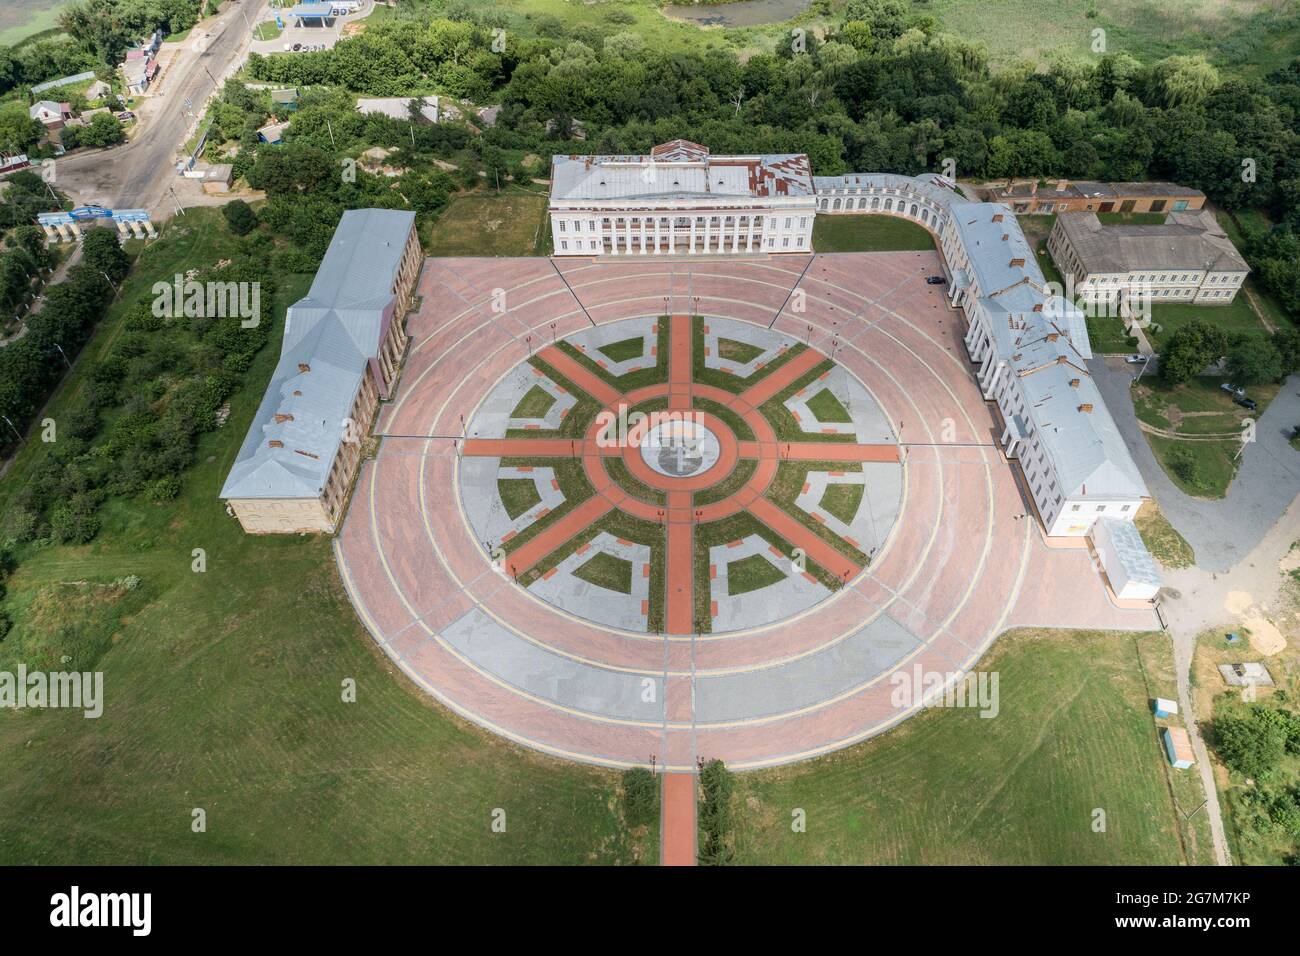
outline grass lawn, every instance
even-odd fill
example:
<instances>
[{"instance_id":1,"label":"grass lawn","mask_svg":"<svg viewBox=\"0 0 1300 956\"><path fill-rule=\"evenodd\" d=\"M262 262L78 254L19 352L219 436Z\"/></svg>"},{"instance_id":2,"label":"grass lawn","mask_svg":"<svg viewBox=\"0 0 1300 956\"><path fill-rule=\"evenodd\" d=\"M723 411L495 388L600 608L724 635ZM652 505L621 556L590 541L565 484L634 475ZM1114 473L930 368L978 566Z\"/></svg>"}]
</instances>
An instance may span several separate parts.
<instances>
[{"instance_id":1,"label":"grass lawn","mask_svg":"<svg viewBox=\"0 0 1300 956\"><path fill-rule=\"evenodd\" d=\"M1247 418L1257 419L1280 390L1276 384L1254 386L1247 391L1258 403L1257 411L1252 412L1237 405L1219 386L1227 380L1218 377L1198 376L1188 383L1170 388L1156 377L1146 377L1133 390L1135 413L1139 420L1154 427L1188 436L1239 435ZM1172 480L1184 491L1195 496L1214 498L1223 497L1239 465L1240 440L1235 437L1218 440L1187 441L1159 435L1146 434L1156 457Z\"/></svg>"},{"instance_id":2,"label":"grass lawn","mask_svg":"<svg viewBox=\"0 0 1300 956\"><path fill-rule=\"evenodd\" d=\"M1098 316L1086 318L1089 341L1094 354L1135 354L1138 350L1136 338L1129 336L1122 319L1117 316Z\"/></svg>"},{"instance_id":3,"label":"grass lawn","mask_svg":"<svg viewBox=\"0 0 1300 956\"><path fill-rule=\"evenodd\" d=\"M529 363L576 399L576 403L560 421L556 429L507 428L506 437L516 438L560 437L577 439L582 438L600 410L600 405L595 399L543 360L535 355L528 359ZM528 401L532 389L524 395L523 400Z\"/></svg>"},{"instance_id":4,"label":"grass lawn","mask_svg":"<svg viewBox=\"0 0 1300 956\"><path fill-rule=\"evenodd\" d=\"M656 353L654 363L622 375L615 375L601 365L591 356L563 339L556 344L558 348L607 383L624 392L633 391L648 385L661 384L668 381L669 324L666 318L661 316L657 324L656 341ZM637 355L643 354L643 344L641 339L630 339L638 343Z\"/></svg>"},{"instance_id":5,"label":"grass lawn","mask_svg":"<svg viewBox=\"0 0 1300 956\"><path fill-rule=\"evenodd\" d=\"M884 215L856 214L818 215L814 221L813 248L818 253L846 252L934 250L935 243L931 234L922 227L906 219Z\"/></svg>"},{"instance_id":6,"label":"grass lawn","mask_svg":"<svg viewBox=\"0 0 1300 956\"><path fill-rule=\"evenodd\" d=\"M938 709L910 718L893 731L842 752L791 767L738 775L734 804L737 861L746 864L1071 864L1196 865L1214 862L1204 813L1183 821L1204 800L1195 771L1173 771L1164 759L1148 700L1176 693L1171 648L1165 635L1062 631L1021 631L1003 635L979 668L1000 675L998 716L984 720L975 709ZM806 811L807 832L792 833L791 816L796 807ZM1105 811L1104 833L1094 829L1097 809Z\"/></svg>"},{"instance_id":7,"label":"grass lawn","mask_svg":"<svg viewBox=\"0 0 1300 956\"><path fill-rule=\"evenodd\" d=\"M857 513L862 501L865 489L864 485L855 483L835 483L828 484L819 503L820 508L847 524L852 522Z\"/></svg>"},{"instance_id":8,"label":"grass lawn","mask_svg":"<svg viewBox=\"0 0 1300 956\"><path fill-rule=\"evenodd\" d=\"M104 673L105 711L96 721L69 710L0 713L0 864L316 864L628 862L657 859L657 838L623 823L619 775L529 753L455 718L406 682L363 630L344 595L327 537L245 535L216 498L275 364L286 305L306 290L310 276L280 276L275 303L276 329L234 399L229 423L203 438L178 500L164 504L112 499L103 506L103 529L91 545L25 548L5 602L16 621L11 641L33 629L113 627L98 666ZM212 264L229 240L221 227L201 228L208 210L191 210L146 251L125 287L128 303L181 268ZM0 488L6 498L24 479L44 445L27 444ZM104 319L85 354L96 355L121 330L122 305ZM87 368L82 360L49 412L57 420ZM195 807L207 812L207 833L190 831ZM494 808L506 811L506 833L490 830ZM206 572L191 571L193 548L206 551ZM343 681L356 681L356 703L342 702ZM124 593L112 583L137 575L139 587Z\"/></svg>"},{"instance_id":9,"label":"grass lawn","mask_svg":"<svg viewBox=\"0 0 1300 956\"><path fill-rule=\"evenodd\" d=\"M1135 518L1135 525L1148 549L1163 567L1174 569L1188 567L1195 563L1194 549L1169 522L1152 500L1145 504Z\"/></svg>"},{"instance_id":10,"label":"grass lawn","mask_svg":"<svg viewBox=\"0 0 1300 956\"><path fill-rule=\"evenodd\" d=\"M820 423L852 423L852 418L848 411L835 395L829 389L823 388L807 400L807 405Z\"/></svg>"},{"instance_id":11,"label":"grass lawn","mask_svg":"<svg viewBox=\"0 0 1300 956\"><path fill-rule=\"evenodd\" d=\"M607 344L598 348L599 351L613 362L620 363L641 357L644 353L644 340L640 337L632 337Z\"/></svg>"},{"instance_id":12,"label":"grass lawn","mask_svg":"<svg viewBox=\"0 0 1300 956\"><path fill-rule=\"evenodd\" d=\"M502 467L550 467L554 469L554 475L565 500L557 507L529 525L507 541L502 542L501 546L507 555L517 549L567 514L574 508L592 496L595 492L587 478L581 460L576 458L520 458L508 457L501 460Z\"/></svg>"},{"instance_id":13,"label":"grass lawn","mask_svg":"<svg viewBox=\"0 0 1300 956\"><path fill-rule=\"evenodd\" d=\"M554 404L556 400L552 394L537 385L532 385L520 400L512 411L510 417L520 419L538 419L543 418Z\"/></svg>"},{"instance_id":14,"label":"grass lawn","mask_svg":"<svg viewBox=\"0 0 1300 956\"><path fill-rule=\"evenodd\" d=\"M785 402L800 390L810 388L825 374L835 367L831 359L826 359L795 380L762 405L760 411L772 426L776 439L783 441L818 441L851 443L856 440L853 434L825 433L815 429L805 430L804 424L796 420ZM816 395L824 394L840 408L840 412L828 411L829 414L842 414L845 421L852 421L842 404L823 388ZM823 399L823 406L829 404Z\"/></svg>"},{"instance_id":15,"label":"grass lawn","mask_svg":"<svg viewBox=\"0 0 1300 956\"><path fill-rule=\"evenodd\" d=\"M727 564L728 592L730 596L752 592L779 582L785 579L786 573L761 554L754 554Z\"/></svg>"},{"instance_id":16,"label":"grass lawn","mask_svg":"<svg viewBox=\"0 0 1300 956\"><path fill-rule=\"evenodd\" d=\"M705 344L705 320L701 315L692 318L692 346L693 378L695 382L714 386L736 393L740 393L765 377L808 348L804 343L797 343L745 378L706 365ZM667 347L661 344L659 355L666 355ZM661 329L666 323L661 323Z\"/></svg>"},{"instance_id":17,"label":"grass lawn","mask_svg":"<svg viewBox=\"0 0 1300 956\"><path fill-rule=\"evenodd\" d=\"M633 570L631 561L605 552L600 552L574 570L574 576L580 579L604 588L624 594L630 594Z\"/></svg>"},{"instance_id":18,"label":"grass lawn","mask_svg":"<svg viewBox=\"0 0 1300 956\"><path fill-rule=\"evenodd\" d=\"M498 492L509 517L513 520L542 502L537 490L535 481L527 478L502 478L497 481Z\"/></svg>"},{"instance_id":19,"label":"grass lawn","mask_svg":"<svg viewBox=\"0 0 1300 956\"><path fill-rule=\"evenodd\" d=\"M693 500L694 506L699 507L723 500L735 493L746 484L753 475L757 467L757 461L753 459L740 459L727 477L711 487L695 493Z\"/></svg>"},{"instance_id":20,"label":"grass lawn","mask_svg":"<svg viewBox=\"0 0 1300 956\"><path fill-rule=\"evenodd\" d=\"M276 24L274 20L265 20L256 24L253 29L253 34L256 39L265 41L278 38L283 32L281 28Z\"/></svg>"},{"instance_id":21,"label":"grass lawn","mask_svg":"<svg viewBox=\"0 0 1300 956\"><path fill-rule=\"evenodd\" d=\"M722 519L697 525L694 537L694 618L696 630L700 633L711 633L710 580L710 548L745 538L751 534L757 534L788 558L792 557L793 547L788 541L746 511ZM809 559L805 565L806 570L831 590L836 590L844 584L834 575Z\"/></svg>"},{"instance_id":22,"label":"grass lawn","mask_svg":"<svg viewBox=\"0 0 1300 956\"><path fill-rule=\"evenodd\" d=\"M428 229L428 235L423 237L426 253L431 256L528 256L549 254L549 245L539 249L546 213L546 197L512 189L499 192L483 190L455 196Z\"/></svg>"},{"instance_id":23,"label":"grass lawn","mask_svg":"<svg viewBox=\"0 0 1300 956\"><path fill-rule=\"evenodd\" d=\"M861 472L861 463L801 461L782 461L778 467L777 474L765 495L791 516L850 559L864 566L870 560L866 554L849 543L795 504L810 471L840 471Z\"/></svg>"},{"instance_id":24,"label":"grass lawn","mask_svg":"<svg viewBox=\"0 0 1300 956\"><path fill-rule=\"evenodd\" d=\"M666 501L666 493L660 489L654 488L646 484L631 473L623 459L613 456L602 459L606 470L612 480L631 495L636 498L657 505L664 505Z\"/></svg>"},{"instance_id":25,"label":"grass lawn","mask_svg":"<svg viewBox=\"0 0 1300 956\"><path fill-rule=\"evenodd\" d=\"M765 350L753 344L732 339L719 337L718 342L718 348L719 358L736 362L740 364L746 364L761 355Z\"/></svg>"},{"instance_id":26,"label":"grass lawn","mask_svg":"<svg viewBox=\"0 0 1300 956\"><path fill-rule=\"evenodd\" d=\"M1266 333L1266 329L1259 317L1252 308L1247 297L1243 292L1238 292L1231 304L1224 306L1198 305L1179 303L1152 303L1152 325L1147 330L1147 336L1158 353L1176 329L1194 320L1202 320L1218 327L1230 336L1242 332Z\"/></svg>"},{"instance_id":27,"label":"grass lawn","mask_svg":"<svg viewBox=\"0 0 1300 956\"><path fill-rule=\"evenodd\" d=\"M619 511L612 511L563 544L519 577L519 583L524 586L529 585L601 533L606 532L614 536L648 546L651 551L651 566L647 627L652 634L664 631L665 573L666 561L665 530L659 523L646 521Z\"/></svg>"},{"instance_id":28,"label":"grass lawn","mask_svg":"<svg viewBox=\"0 0 1300 956\"><path fill-rule=\"evenodd\" d=\"M727 406L709 399L701 397L694 397L693 402L694 409L713 415L728 426L740 441L754 440L755 436L753 431L740 415Z\"/></svg>"}]
</instances>

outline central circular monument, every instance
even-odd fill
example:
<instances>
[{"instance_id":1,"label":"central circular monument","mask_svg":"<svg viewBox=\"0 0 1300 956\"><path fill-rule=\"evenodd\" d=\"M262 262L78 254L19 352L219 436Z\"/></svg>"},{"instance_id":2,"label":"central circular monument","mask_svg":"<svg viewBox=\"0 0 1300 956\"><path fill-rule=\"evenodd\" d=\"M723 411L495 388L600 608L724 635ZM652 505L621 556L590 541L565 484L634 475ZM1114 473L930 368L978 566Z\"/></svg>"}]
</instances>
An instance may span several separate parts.
<instances>
[{"instance_id":1,"label":"central circular monument","mask_svg":"<svg viewBox=\"0 0 1300 956\"><path fill-rule=\"evenodd\" d=\"M829 600L860 576L885 545L901 506L903 480L896 439L887 416L859 380L825 354L783 333L731 318L678 315L627 319L579 331L527 358L492 389L469 420L459 472L462 509L472 531L514 585L565 613L609 628L643 634L719 634L763 629Z\"/></svg>"},{"instance_id":2,"label":"central circular monument","mask_svg":"<svg viewBox=\"0 0 1300 956\"><path fill-rule=\"evenodd\" d=\"M640 449L644 462L661 475L680 478L692 477L707 471L717 463L721 455L721 446L717 436L705 425L688 417L673 417L653 425L641 440Z\"/></svg>"}]
</instances>

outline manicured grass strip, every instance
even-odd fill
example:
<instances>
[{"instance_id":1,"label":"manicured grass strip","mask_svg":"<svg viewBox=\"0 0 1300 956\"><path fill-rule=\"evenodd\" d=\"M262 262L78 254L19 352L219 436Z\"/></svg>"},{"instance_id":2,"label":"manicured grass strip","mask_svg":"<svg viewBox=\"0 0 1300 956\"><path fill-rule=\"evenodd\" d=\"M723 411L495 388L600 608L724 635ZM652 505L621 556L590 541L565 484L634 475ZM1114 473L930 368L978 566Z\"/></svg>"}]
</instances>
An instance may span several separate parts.
<instances>
[{"instance_id":1,"label":"manicured grass strip","mask_svg":"<svg viewBox=\"0 0 1300 956\"><path fill-rule=\"evenodd\" d=\"M793 545L746 511L723 519L698 525L694 537L694 594L693 607L696 630L700 633L710 633L712 624L709 569L710 559L709 548L744 538L751 534L757 534L778 550L788 559L793 557ZM832 591L844 585L836 576L810 560L805 561L806 570Z\"/></svg>"},{"instance_id":2,"label":"manicured grass strip","mask_svg":"<svg viewBox=\"0 0 1300 956\"><path fill-rule=\"evenodd\" d=\"M532 385L516 405L511 414L511 418L526 419L539 419L544 417L555 403L555 397L538 385Z\"/></svg>"},{"instance_id":3,"label":"manicured grass strip","mask_svg":"<svg viewBox=\"0 0 1300 956\"><path fill-rule=\"evenodd\" d=\"M581 460L577 459L535 458L502 458L501 466L526 467L551 467L565 499L562 504L525 528L507 541L498 543L506 553L510 554L564 516L575 507L594 495L594 490L587 478Z\"/></svg>"},{"instance_id":4,"label":"manicured grass strip","mask_svg":"<svg viewBox=\"0 0 1300 956\"><path fill-rule=\"evenodd\" d=\"M556 429L507 429L506 438L584 438L589 426L594 420L601 407L598 401L542 359L534 356L528 360L531 365L539 370L553 382L563 388L577 400Z\"/></svg>"},{"instance_id":5,"label":"manicured grass strip","mask_svg":"<svg viewBox=\"0 0 1300 956\"><path fill-rule=\"evenodd\" d=\"M756 440L754 432L741 416L730 408L720 403L707 398L695 397L693 401L693 407L697 410L714 415L731 429L738 440L745 441Z\"/></svg>"},{"instance_id":6,"label":"manicured grass strip","mask_svg":"<svg viewBox=\"0 0 1300 956\"><path fill-rule=\"evenodd\" d=\"M741 364L746 364L756 358L764 352L764 348L745 342L733 339L718 337L718 357L723 359Z\"/></svg>"},{"instance_id":7,"label":"manicured grass strip","mask_svg":"<svg viewBox=\"0 0 1300 956\"><path fill-rule=\"evenodd\" d=\"M737 774L733 796L735 863L770 865L1202 865L1214 862L1205 812L1194 812L1204 799L1197 773L1167 767L1148 701L1177 693L1170 642L1160 633L1021 630L1002 635L977 670L998 677L998 716L986 720L976 708L935 708L909 718L893 730L842 751L786 767ZM805 832L791 832L790 813L802 807L810 824ZM1093 825L1099 807L1105 810L1105 830Z\"/></svg>"},{"instance_id":8,"label":"manicured grass strip","mask_svg":"<svg viewBox=\"0 0 1300 956\"><path fill-rule=\"evenodd\" d=\"M812 244L815 251L820 253L837 252L910 251L930 250L935 247L934 238L922 227L904 218L855 212L836 215L818 215L814 221Z\"/></svg>"},{"instance_id":9,"label":"manicured grass strip","mask_svg":"<svg viewBox=\"0 0 1300 956\"><path fill-rule=\"evenodd\" d=\"M602 531L622 539L648 546L651 551L651 569L647 620L648 630L652 633L661 633L664 629L664 619L666 552L666 535L664 527L658 523L645 521L620 511L611 511L545 557L532 568L519 576L519 583L526 587L552 568L557 566L584 544L594 540Z\"/></svg>"},{"instance_id":10,"label":"manicured grass strip","mask_svg":"<svg viewBox=\"0 0 1300 956\"><path fill-rule=\"evenodd\" d=\"M580 579L615 592L626 594L631 594L632 574L633 567L630 560L604 552L600 552L572 571L574 576Z\"/></svg>"},{"instance_id":11,"label":"manicured grass strip","mask_svg":"<svg viewBox=\"0 0 1300 956\"><path fill-rule=\"evenodd\" d=\"M807 400L808 408L816 417L819 422L831 424L852 423L852 418L849 412L835 395L828 388L823 388Z\"/></svg>"},{"instance_id":12,"label":"manicured grass strip","mask_svg":"<svg viewBox=\"0 0 1300 956\"><path fill-rule=\"evenodd\" d=\"M644 343L642 337L632 337L607 344L598 348L600 352L614 362L622 362L641 357L644 353Z\"/></svg>"},{"instance_id":13,"label":"manicured grass strip","mask_svg":"<svg viewBox=\"0 0 1300 956\"><path fill-rule=\"evenodd\" d=\"M829 358L814 367L763 404L759 410L772 426L778 440L795 441L821 441L851 443L856 442L856 436L851 434L826 434L816 430L815 423L806 423L811 429L805 431L784 403L801 389L808 388L827 372L836 367Z\"/></svg>"},{"instance_id":14,"label":"manicured grass strip","mask_svg":"<svg viewBox=\"0 0 1300 956\"><path fill-rule=\"evenodd\" d=\"M651 385L668 382L668 358L670 334L668 317L660 316L657 321L657 353L654 363L637 371L618 376L614 375L568 341L562 340L557 343L558 348L611 386L625 392ZM647 363L651 357L646 356Z\"/></svg>"},{"instance_id":15,"label":"manicured grass strip","mask_svg":"<svg viewBox=\"0 0 1300 956\"><path fill-rule=\"evenodd\" d=\"M864 566L870 561L866 554L849 543L795 504L810 471L862 471L859 463L788 461L779 464L776 476L765 495L791 516L850 559Z\"/></svg>"},{"instance_id":16,"label":"manicured grass strip","mask_svg":"<svg viewBox=\"0 0 1300 956\"><path fill-rule=\"evenodd\" d=\"M757 462L751 459L740 459L736 464L731 473L719 483L694 494L694 506L702 506L718 502L731 496L748 482L756 470Z\"/></svg>"},{"instance_id":17,"label":"manicured grass strip","mask_svg":"<svg viewBox=\"0 0 1300 956\"><path fill-rule=\"evenodd\" d=\"M1188 541L1173 527L1154 502L1149 502L1141 510L1135 519L1135 525L1148 549L1164 567L1176 569L1191 566L1195 561L1194 550Z\"/></svg>"},{"instance_id":18,"label":"manicured grass strip","mask_svg":"<svg viewBox=\"0 0 1300 956\"><path fill-rule=\"evenodd\" d=\"M761 554L754 554L727 564L728 594L732 596L751 592L780 582L785 579L786 573Z\"/></svg>"},{"instance_id":19,"label":"manicured grass strip","mask_svg":"<svg viewBox=\"0 0 1300 956\"><path fill-rule=\"evenodd\" d=\"M825 489L819 504L820 508L847 524L852 522L856 516L864 495L865 485L855 483L830 483Z\"/></svg>"},{"instance_id":20,"label":"manicured grass strip","mask_svg":"<svg viewBox=\"0 0 1300 956\"><path fill-rule=\"evenodd\" d=\"M633 497L649 503L663 506L666 502L666 494L662 490L653 488L634 476L621 458L608 457L603 460L606 472L617 485Z\"/></svg>"},{"instance_id":21,"label":"manicured grass strip","mask_svg":"<svg viewBox=\"0 0 1300 956\"><path fill-rule=\"evenodd\" d=\"M693 343L692 348L694 381L738 393L755 384L808 348L804 343L796 343L771 361L748 377L740 377L706 365L704 328L707 322L705 316L692 316Z\"/></svg>"},{"instance_id":22,"label":"manicured grass strip","mask_svg":"<svg viewBox=\"0 0 1300 956\"><path fill-rule=\"evenodd\" d=\"M499 478L497 483L499 495L509 517L513 520L542 502L534 480L527 478Z\"/></svg>"},{"instance_id":23,"label":"manicured grass strip","mask_svg":"<svg viewBox=\"0 0 1300 956\"><path fill-rule=\"evenodd\" d=\"M1234 459L1240 449L1240 442L1235 440L1215 441L1183 441L1148 434L1147 438L1157 459L1175 485L1189 495L1206 498L1223 498L1240 463Z\"/></svg>"}]
</instances>

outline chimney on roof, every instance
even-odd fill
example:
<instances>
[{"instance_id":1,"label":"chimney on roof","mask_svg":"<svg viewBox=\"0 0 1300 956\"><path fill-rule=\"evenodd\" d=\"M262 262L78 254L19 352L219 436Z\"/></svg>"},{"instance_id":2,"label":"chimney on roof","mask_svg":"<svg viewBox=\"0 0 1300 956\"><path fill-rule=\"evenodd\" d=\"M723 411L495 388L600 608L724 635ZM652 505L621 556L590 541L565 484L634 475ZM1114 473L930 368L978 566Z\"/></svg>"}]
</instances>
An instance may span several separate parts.
<instances>
[{"instance_id":1,"label":"chimney on roof","mask_svg":"<svg viewBox=\"0 0 1300 956\"><path fill-rule=\"evenodd\" d=\"M300 373L306 373L310 372L310 364L301 361L298 365L298 369Z\"/></svg>"},{"instance_id":2,"label":"chimney on roof","mask_svg":"<svg viewBox=\"0 0 1300 956\"><path fill-rule=\"evenodd\" d=\"M1059 333L1055 332L1047 334L1047 340L1051 342L1056 342L1059 338Z\"/></svg>"},{"instance_id":3,"label":"chimney on roof","mask_svg":"<svg viewBox=\"0 0 1300 956\"><path fill-rule=\"evenodd\" d=\"M1043 312L1043 307L1042 303L1036 303L1033 307L1032 311L1038 313Z\"/></svg>"},{"instance_id":4,"label":"chimney on roof","mask_svg":"<svg viewBox=\"0 0 1300 956\"><path fill-rule=\"evenodd\" d=\"M1084 413L1091 413L1093 410L1093 405L1089 403L1083 403L1078 406L1078 411Z\"/></svg>"},{"instance_id":5,"label":"chimney on roof","mask_svg":"<svg viewBox=\"0 0 1300 956\"><path fill-rule=\"evenodd\" d=\"M992 222L999 222L1003 221L1003 214L999 213L995 213L992 218Z\"/></svg>"},{"instance_id":6,"label":"chimney on roof","mask_svg":"<svg viewBox=\"0 0 1300 956\"><path fill-rule=\"evenodd\" d=\"M1031 196L1036 196L1038 188L1038 180L1036 179L1032 181L1031 188Z\"/></svg>"},{"instance_id":7,"label":"chimney on roof","mask_svg":"<svg viewBox=\"0 0 1300 956\"><path fill-rule=\"evenodd\" d=\"M277 424L294 421L294 415L286 413L276 413L274 417Z\"/></svg>"},{"instance_id":8,"label":"chimney on roof","mask_svg":"<svg viewBox=\"0 0 1300 956\"><path fill-rule=\"evenodd\" d=\"M1005 233L1001 237L1004 242L1008 240L1009 238L1009 234Z\"/></svg>"},{"instance_id":9,"label":"chimney on roof","mask_svg":"<svg viewBox=\"0 0 1300 956\"><path fill-rule=\"evenodd\" d=\"M1072 378L1069 383L1072 388L1076 388L1080 387L1080 378Z\"/></svg>"},{"instance_id":10,"label":"chimney on roof","mask_svg":"<svg viewBox=\"0 0 1300 956\"><path fill-rule=\"evenodd\" d=\"M1025 260L1022 258L1012 258L1009 263L1011 267L1023 267L1025 264Z\"/></svg>"},{"instance_id":11,"label":"chimney on roof","mask_svg":"<svg viewBox=\"0 0 1300 956\"><path fill-rule=\"evenodd\" d=\"M1064 364L1068 361L1068 357L1065 355L1058 355L1056 359L1056 364Z\"/></svg>"},{"instance_id":12,"label":"chimney on roof","mask_svg":"<svg viewBox=\"0 0 1300 956\"><path fill-rule=\"evenodd\" d=\"M284 446L283 441L276 439L272 439L268 442L268 446L272 448L283 448Z\"/></svg>"}]
</instances>

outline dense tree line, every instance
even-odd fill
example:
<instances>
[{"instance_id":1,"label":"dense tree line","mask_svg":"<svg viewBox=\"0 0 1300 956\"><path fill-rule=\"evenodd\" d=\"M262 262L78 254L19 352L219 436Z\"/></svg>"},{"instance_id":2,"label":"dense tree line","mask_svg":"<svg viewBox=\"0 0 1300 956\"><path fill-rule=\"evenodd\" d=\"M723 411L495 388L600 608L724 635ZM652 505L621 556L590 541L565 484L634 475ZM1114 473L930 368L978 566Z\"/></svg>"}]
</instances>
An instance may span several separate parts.
<instances>
[{"instance_id":1,"label":"dense tree line","mask_svg":"<svg viewBox=\"0 0 1300 956\"><path fill-rule=\"evenodd\" d=\"M265 234L246 237L247 254L238 261L197 273L196 282L260 283L258 323L251 327L238 317L161 315L149 293L130 305L122 331L106 354L96 358L78 392L56 424L58 437L23 489L12 498L5 530L18 542L47 537L77 544L91 540L99 531L98 507L110 496L141 496L157 502L174 498L180 491L182 474L192 463L199 435L217 427L217 412L240 385L255 356L269 338L273 283L264 266L269 238ZM104 307L110 282L120 283L131 266L110 229L89 230L84 241L86 265L73 268L68 281L52 288L46 313L67 314L60 304L70 296L85 294L86 308L79 315L84 330ZM38 388L63 368L9 362L11 347L0 351L0 383L13 381L19 388L0 390L0 407L21 416L34 414ZM23 402L24 382L33 388ZM37 336L34 327L20 345ZM61 331L72 342L70 327Z\"/></svg>"}]
</instances>

